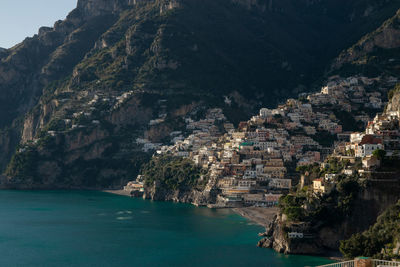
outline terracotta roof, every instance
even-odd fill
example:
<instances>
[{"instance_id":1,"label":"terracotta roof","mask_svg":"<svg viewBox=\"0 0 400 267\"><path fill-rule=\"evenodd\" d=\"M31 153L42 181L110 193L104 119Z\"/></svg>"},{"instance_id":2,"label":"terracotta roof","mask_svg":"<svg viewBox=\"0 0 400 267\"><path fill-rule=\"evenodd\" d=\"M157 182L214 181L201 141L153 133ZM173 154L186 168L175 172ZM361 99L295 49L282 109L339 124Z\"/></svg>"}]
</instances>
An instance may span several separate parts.
<instances>
[{"instance_id":1,"label":"terracotta roof","mask_svg":"<svg viewBox=\"0 0 400 267\"><path fill-rule=\"evenodd\" d=\"M375 136L371 135L365 135L362 139L360 143L360 145L367 144L382 144L382 139L380 138L376 138Z\"/></svg>"}]
</instances>

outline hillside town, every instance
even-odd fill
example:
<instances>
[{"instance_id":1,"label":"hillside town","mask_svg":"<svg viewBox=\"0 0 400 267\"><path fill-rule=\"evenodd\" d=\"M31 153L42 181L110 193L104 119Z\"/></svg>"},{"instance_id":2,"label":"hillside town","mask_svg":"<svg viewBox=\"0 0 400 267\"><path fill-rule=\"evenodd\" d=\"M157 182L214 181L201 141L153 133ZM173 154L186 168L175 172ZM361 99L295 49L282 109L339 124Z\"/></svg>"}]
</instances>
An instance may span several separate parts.
<instances>
[{"instance_id":1,"label":"hillside town","mask_svg":"<svg viewBox=\"0 0 400 267\"><path fill-rule=\"evenodd\" d=\"M377 115L373 120L371 115L383 110L382 93L376 90L377 85L386 84L387 88L379 87L382 92L397 82L394 78L387 79L383 82L381 78L351 77L346 79L334 76L330 78L328 83L317 93L300 95L298 99L291 99L274 109L262 108L257 115L246 121L240 122L237 128L226 119L221 108L208 109L204 119L194 120L189 117L185 118L186 130L191 133L185 137L182 131L171 132L171 145L154 144L145 139L137 139L137 143L143 145L143 151L155 151L155 156L168 155L189 158L198 166L208 170L210 178L205 191L218 190L217 203L209 204L210 207L238 207L247 206L268 207L277 205L280 197L290 191L293 186L301 182L296 168L316 164L326 168L326 159L332 156L345 158L354 163L358 158L363 164L360 170L343 170L349 175L356 171L367 171L380 163L373 155L374 151L385 149L388 154L394 154L400 147L398 127L399 112ZM329 191L336 175L328 174L313 181L313 189L316 194L322 194ZM365 132L344 131L345 122L337 115L344 110L348 116L354 114L351 119L363 128L367 127ZM140 175L138 181L133 182L124 189L135 191L143 185Z\"/></svg>"},{"instance_id":2,"label":"hillside town","mask_svg":"<svg viewBox=\"0 0 400 267\"><path fill-rule=\"evenodd\" d=\"M374 174L375 179L382 174L386 181L391 179L391 174L396 174L386 170L380 171L383 157L398 158L400 149L400 116L399 111L386 111L381 114L377 114L374 119L369 122L364 132L357 132L351 133L347 141L336 142L335 150L331 157L336 159L343 163L343 168L335 170L335 173L325 173L324 177L319 178L312 181L313 192L318 195L329 193L335 186L339 175L350 176L355 176L362 179L366 179L370 177ZM320 163L321 172L325 169L329 168L329 162Z\"/></svg>"}]
</instances>

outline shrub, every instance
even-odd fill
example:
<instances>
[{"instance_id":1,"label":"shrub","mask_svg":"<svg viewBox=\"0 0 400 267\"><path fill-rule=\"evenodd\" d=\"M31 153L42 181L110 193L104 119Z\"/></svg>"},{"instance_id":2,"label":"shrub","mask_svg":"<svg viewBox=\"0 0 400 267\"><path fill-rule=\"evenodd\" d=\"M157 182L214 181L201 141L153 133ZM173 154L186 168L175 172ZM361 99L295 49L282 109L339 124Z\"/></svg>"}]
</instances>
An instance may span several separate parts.
<instances>
[{"instance_id":1,"label":"shrub","mask_svg":"<svg viewBox=\"0 0 400 267\"><path fill-rule=\"evenodd\" d=\"M355 234L347 240L341 241L340 250L346 258L353 258L359 256L363 256L387 259L400 258L398 254L394 256L393 249L395 243L400 242L400 200L397 204L389 208L380 216L378 218L377 222L366 231L362 233Z\"/></svg>"},{"instance_id":2,"label":"shrub","mask_svg":"<svg viewBox=\"0 0 400 267\"><path fill-rule=\"evenodd\" d=\"M155 181L160 182L162 186L168 189L172 190L185 189L205 185L201 183L200 178L203 173L202 169L194 165L194 163L189 159L185 159L180 157L164 156L160 157L153 157L151 161L142 167L142 173L144 176L146 185L149 186L153 185Z\"/></svg>"},{"instance_id":3,"label":"shrub","mask_svg":"<svg viewBox=\"0 0 400 267\"><path fill-rule=\"evenodd\" d=\"M291 221L300 221L304 219L305 217L304 210L302 207L306 199L306 198L302 196L292 195L288 194L290 195L283 196L279 201L279 206L282 212L287 215L288 219Z\"/></svg>"}]
</instances>

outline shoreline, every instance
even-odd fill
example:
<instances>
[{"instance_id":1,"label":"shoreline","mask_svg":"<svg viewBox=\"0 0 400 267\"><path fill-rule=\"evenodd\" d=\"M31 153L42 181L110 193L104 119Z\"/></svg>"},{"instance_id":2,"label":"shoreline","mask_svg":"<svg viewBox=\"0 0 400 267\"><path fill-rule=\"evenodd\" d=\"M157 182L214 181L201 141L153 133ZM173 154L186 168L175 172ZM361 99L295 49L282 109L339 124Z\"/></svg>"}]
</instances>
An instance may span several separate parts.
<instances>
[{"instance_id":1,"label":"shoreline","mask_svg":"<svg viewBox=\"0 0 400 267\"><path fill-rule=\"evenodd\" d=\"M240 208L228 208L226 209L230 209L237 214L263 227L267 227L269 223L273 220L275 216L278 212L278 208L276 207L262 208L264 207L242 207ZM122 189L120 190L102 190L102 192L104 192L122 196L132 197L128 191Z\"/></svg>"},{"instance_id":2,"label":"shoreline","mask_svg":"<svg viewBox=\"0 0 400 267\"><path fill-rule=\"evenodd\" d=\"M125 190L121 189L119 190L101 190L101 192L102 192L118 195L123 196L132 197L130 193L131 192L129 192Z\"/></svg>"},{"instance_id":3,"label":"shoreline","mask_svg":"<svg viewBox=\"0 0 400 267\"><path fill-rule=\"evenodd\" d=\"M264 207L243 207L241 208L232 208L233 211L239 215L261 226L265 228L269 225L270 221L271 223L278 212L280 210L276 207L262 208Z\"/></svg>"},{"instance_id":4,"label":"shoreline","mask_svg":"<svg viewBox=\"0 0 400 267\"><path fill-rule=\"evenodd\" d=\"M266 208L260 207L241 207L239 208L225 208L231 210L240 216L247 219L256 224L266 228L273 219L276 214L277 214L279 209L276 207L270 207ZM130 192L122 189L94 189L90 190L86 189L89 191L97 191L116 195L128 197L132 198L133 197ZM0 190L13 190L9 188L1 188L0 186ZM40 190L46 190L45 188ZM20 189L15 189L18 190Z\"/></svg>"},{"instance_id":5,"label":"shoreline","mask_svg":"<svg viewBox=\"0 0 400 267\"><path fill-rule=\"evenodd\" d=\"M231 210L240 216L262 227L266 228L269 224L274 218L277 213L278 213L279 209L278 207L270 207L266 208L260 207L242 207L240 208L225 208ZM127 197L134 198L128 191L121 189L105 189L99 190L94 189L92 190L84 190L87 191L95 191L107 193ZM312 256L319 257L335 261L339 261L343 259L340 254L333 253L333 254L329 253L324 255L307 255ZM16 191L21 191L20 189ZM32 191L37 191L36 189ZM5 189L0 189L1 190Z\"/></svg>"}]
</instances>

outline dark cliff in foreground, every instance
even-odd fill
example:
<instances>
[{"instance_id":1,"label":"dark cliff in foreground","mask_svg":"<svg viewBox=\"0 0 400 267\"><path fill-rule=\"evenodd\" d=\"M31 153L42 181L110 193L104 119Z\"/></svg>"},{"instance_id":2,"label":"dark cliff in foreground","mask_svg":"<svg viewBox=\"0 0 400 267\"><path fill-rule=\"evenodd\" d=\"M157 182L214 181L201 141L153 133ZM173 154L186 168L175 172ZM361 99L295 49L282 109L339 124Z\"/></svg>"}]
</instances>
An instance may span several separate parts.
<instances>
[{"instance_id":1,"label":"dark cliff in foreground","mask_svg":"<svg viewBox=\"0 0 400 267\"><path fill-rule=\"evenodd\" d=\"M350 238L353 234L365 231L373 225L381 214L399 200L400 187L399 182L400 175L396 174L390 182L382 182L378 181L370 182L357 193L348 205L348 211L344 213L337 207L344 204L344 202L335 203L338 206L328 204L322 200L322 204L310 203L319 206L321 210L316 214L306 220L299 220L291 218L281 212L267 228L265 235L266 237L260 241L259 246L263 247L272 248L281 253L315 255L335 256L340 255L339 250L340 242ZM367 255L366 253L356 254L349 253L345 255L353 258L359 256L372 256L379 257L375 253ZM302 232L305 236L301 239L289 237L289 233L297 233ZM364 245L358 244L359 251L362 251ZM382 244L378 243L370 246L379 246ZM330 213L322 209L331 209Z\"/></svg>"}]
</instances>

